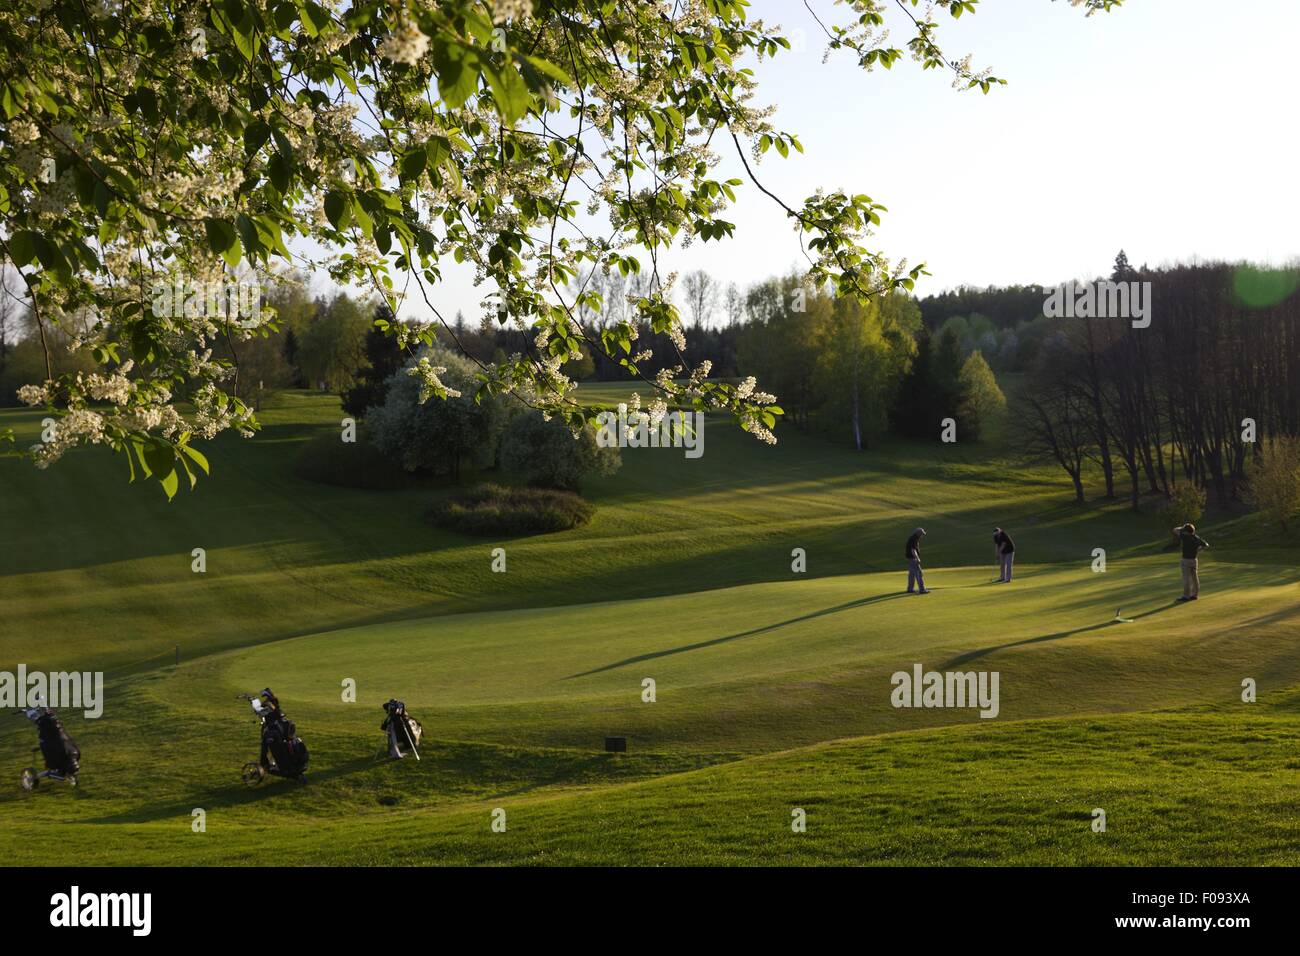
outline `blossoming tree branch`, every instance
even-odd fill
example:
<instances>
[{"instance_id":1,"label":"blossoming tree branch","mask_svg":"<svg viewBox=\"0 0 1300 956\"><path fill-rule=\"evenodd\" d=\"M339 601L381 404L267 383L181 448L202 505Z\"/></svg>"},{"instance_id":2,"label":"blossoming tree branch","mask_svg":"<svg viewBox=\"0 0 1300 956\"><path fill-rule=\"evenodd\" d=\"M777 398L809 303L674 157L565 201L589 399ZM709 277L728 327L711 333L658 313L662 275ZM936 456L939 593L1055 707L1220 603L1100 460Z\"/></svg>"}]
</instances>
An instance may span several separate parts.
<instances>
[{"instance_id":1,"label":"blossoming tree branch","mask_svg":"<svg viewBox=\"0 0 1300 956\"><path fill-rule=\"evenodd\" d=\"M479 394L507 392L580 430L603 409L583 403L560 366L586 349L620 362L652 398L643 412L656 426L671 403L728 413L757 438L770 441L781 409L751 381L736 385L710 380L708 364L686 367L682 323L659 259L674 242L725 240L736 228L725 216L741 188L754 188L783 209L807 260L807 282L860 298L911 287L923 268L893 264L867 243L883 207L863 193L819 192L800 201L774 195L758 176L758 157L803 149L794 133L773 127L748 64L790 49L780 29L750 18L745 0L9 0L0 14L0 253L21 274L20 294L46 347L46 379L23 388L21 398L57 419L51 437L22 453L44 468L77 445L106 444L125 454L132 475L158 480L169 496L210 466L195 444L231 428L251 436L259 427L253 411L232 393L239 366L213 350L276 329L275 315L157 307L155 289L178 282L271 281L286 266L326 269L335 282L371 286L399 319L383 326L414 354L447 324L435 301L447 261L472 266L501 320L530 331L529 350L478 368ZM978 0L847 0L839 2L806 4L830 48L851 54L867 70L905 58L951 73L956 87L987 91L1000 80L939 49L940 19L974 13ZM647 276L632 319L597 330L582 320L601 303L582 279L597 269ZM56 375L49 355L59 341L92 354L97 371ZM424 400L448 397L437 366L414 362ZM653 378L638 370L657 348L677 358ZM720 179L721 153L734 152L747 178ZM1070 0L1091 14L1121 0ZM905 30L905 47L889 45L889 25Z\"/></svg>"}]
</instances>

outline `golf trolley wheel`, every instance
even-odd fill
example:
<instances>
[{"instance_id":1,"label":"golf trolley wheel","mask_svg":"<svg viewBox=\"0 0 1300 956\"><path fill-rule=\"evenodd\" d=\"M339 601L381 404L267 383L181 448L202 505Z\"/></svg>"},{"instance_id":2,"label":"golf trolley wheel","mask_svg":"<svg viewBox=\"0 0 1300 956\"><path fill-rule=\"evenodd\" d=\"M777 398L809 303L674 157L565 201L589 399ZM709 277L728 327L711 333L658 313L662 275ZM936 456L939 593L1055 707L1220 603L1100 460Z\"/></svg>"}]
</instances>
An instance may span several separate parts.
<instances>
[{"instance_id":1,"label":"golf trolley wheel","mask_svg":"<svg viewBox=\"0 0 1300 956\"><path fill-rule=\"evenodd\" d=\"M28 768L22 771L21 780L21 785L24 790L29 792L37 788L39 784L39 779L34 769Z\"/></svg>"},{"instance_id":2,"label":"golf trolley wheel","mask_svg":"<svg viewBox=\"0 0 1300 956\"><path fill-rule=\"evenodd\" d=\"M263 781L264 777L260 764L253 762L249 762L243 766L241 776L244 784L249 787L256 787Z\"/></svg>"}]
</instances>

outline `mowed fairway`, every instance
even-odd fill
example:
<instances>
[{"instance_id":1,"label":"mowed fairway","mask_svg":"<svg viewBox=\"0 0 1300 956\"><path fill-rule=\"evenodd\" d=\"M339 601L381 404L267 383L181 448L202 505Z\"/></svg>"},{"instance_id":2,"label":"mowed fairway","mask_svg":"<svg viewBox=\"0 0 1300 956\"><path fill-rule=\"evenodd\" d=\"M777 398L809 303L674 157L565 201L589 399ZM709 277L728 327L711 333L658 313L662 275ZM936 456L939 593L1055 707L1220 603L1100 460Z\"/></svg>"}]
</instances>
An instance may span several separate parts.
<instances>
[{"instance_id":1,"label":"mowed fairway","mask_svg":"<svg viewBox=\"0 0 1300 956\"><path fill-rule=\"evenodd\" d=\"M41 476L24 463L1 460L0 667L109 669L104 718L67 720L85 755L82 789L20 794L16 781L35 736L20 717L0 725L0 851L16 863L236 863L271 857L285 863L1300 863L1300 573L1291 541L1263 532L1250 516L1209 522L1202 601L1178 606L1177 556L1163 551L1162 520L1111 507L1075 507L1051 470L1018 468L997 446L893 444L862 454L787 430L775 450L712 422L700 461L662 450L625 451L622 472L588 489L598 511L591 526L558 535L494 542L438 532L419 518L441 487L377 493L318 486L291 475L297 443L340 417L331 397L288 394L254 442L221 441L213 451L215 477L168 506L154 488L129 487L112 457L86 453ZM243 789L237 770L257 754L256 724L236 693L272 685L312 749L311 781ZM999 715L982 720L975 709L891 707L891 673L927 669L999 672ZM427 728L421 761L381 761L380 703L399 695ZM921 523L931 596L903 595L902 539ZM1021 559L1013 585L991 584L992 525L1012 529ZM37 416L0 412L0 420L31 436ZM605 735L627 736L628 754L602 753ZM191 573L191 548L207 548L208 573ZM489 551L505 546L509 570L492 574ZM807 551L808 573L791 573L791 549ZM1241 702L1243 679L1257 681L1259 702ZM807 811L807 833L790 831L794 808ZM1092 572L1093 548L1107 549L1107 572ZM1092 833L1092 809L1106 809L1107 832ZM191 832L193 809L206 810L207 833ZM506 832L490 830L493 809L506 810ZM356 681L357 703L341 701L344 680Z\"/></svg>"}]
</instances>

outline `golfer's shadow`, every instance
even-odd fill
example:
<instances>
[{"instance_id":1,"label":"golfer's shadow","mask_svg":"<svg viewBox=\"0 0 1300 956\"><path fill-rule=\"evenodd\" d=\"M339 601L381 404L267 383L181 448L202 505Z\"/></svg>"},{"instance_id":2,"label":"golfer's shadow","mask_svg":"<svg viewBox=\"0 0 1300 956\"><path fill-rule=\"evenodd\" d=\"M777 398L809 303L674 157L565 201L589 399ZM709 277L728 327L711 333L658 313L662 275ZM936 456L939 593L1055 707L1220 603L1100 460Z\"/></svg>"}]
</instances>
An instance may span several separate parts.
<instances>
[{"instance_id":1,"label":"golfer's shadow","mask_svg":"<svg viewBox=\"0 0 1300 956\"><path fill-rule=\"evenodd\" d=\"M1106 628L1121 622L1115 619L1096 624L993 646L972 650L951 659L943 664L942 668L957 666L1003 650L1061 639ZM1171 601L1167 604L1136 615L1124 622L1129 623L1158 613L1175 606L1177 602Z\"/></svg>"},{"instance_id":2,"label":"golfer's shadow","mask_svg":"<svg viewBox=\"0 0 1300 956\"><path fill-rule=\"evenodd\" d=\"M725 636L678 647L631 657L583 672L567 676L563 680L576 679L647 661L724 644L733 641L774 631L787 626L829 615L905 596L907 592L894 592L850 602L772 624Z\"/></svg>"}]
</instances>

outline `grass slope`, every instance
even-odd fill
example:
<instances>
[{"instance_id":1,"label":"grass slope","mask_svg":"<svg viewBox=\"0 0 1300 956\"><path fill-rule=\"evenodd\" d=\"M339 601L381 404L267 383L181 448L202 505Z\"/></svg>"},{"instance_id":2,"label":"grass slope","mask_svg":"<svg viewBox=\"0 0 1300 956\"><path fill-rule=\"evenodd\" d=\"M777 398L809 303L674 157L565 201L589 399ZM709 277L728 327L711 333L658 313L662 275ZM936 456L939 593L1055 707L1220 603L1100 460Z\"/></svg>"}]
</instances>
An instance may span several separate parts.
<instances>
[{"instance_id":1,"label":"grass slope","mask_svg":"<svg viewBox=\"0 0 1300 956\"><path fill-rule=\"evenodd\" d=\"M438 488L366 493L302 482L290 471L297 443L339 421L335 399L290 394L266 414L268 430L254 442L223 441L213 454L216 477L169 506L153 487L128 486L109 455L80 454L39 477L21 462L0 461L1 666L111 668L105 718L67 721L87 754L83 789L19 794L15 780L33 740L20 718L0 724L0 746L15 786L0 788L0 849L12 863L239 863L272 854L283 862L378 863L1295 863L1299 661L1293 640L1300 601L1295 551L1242 517L1211 523L1202 602L1173 606L1179 572L1154 520L1111 506L1068 507L1051 471L1025 470L981 447L893 444L862 455L789 431L774 450L713 422L698 462L668 451L626 451L623 472L588 489L598 513L590 526L561 534L494 542L443 533L417 520ZM256 728L234 692L274 686L313 750L312 782L242 789L236 772L256 751ZM889 675L919 662L928 668L999 671L1002 713L993 721L966 710L891 708ZM421 763L380 761L379 702L402 695L429 731ZM901 596L901 539L918 522L925 527L930 597ZM1023 562L1014 585L991 585L991 525L1011 527ZM35 416L3 411L0 421L31 437ZM628 755L600 753L604 734L628 735ZM191 548L207 548L208 574L190 573ZM791 573L790 550L807 549L808 574ZM1260 703L1240 702L1243 678L1258 681ZM489 553L506 547L509 571L492 574ZM808 833L790 832L792 808L808 811ZM1108 549L1107 573L1091 572L1092 548ZM1093 807L1107 810L1108 833L1090 831ZM494 807L508 811L506 833L488 828ZM207 833L191 832L192 809L208 812ZM343 679L356 680L358 703L340 701ZM656 680L657 701L641 701L643 679ZM1110 624L1117 607L1133 624Z\"/></svg>"},{"instance_id":2,"label":"grass slope","mask_svg":"<svg viewBox=\"0 0 1300 956\"><path fill-rule=\"evenodd\" d=\"M73 455L44 473L18 460L0 460L0 578L4 583L6 626L0 637L0 666L19 661L48 667L92 658L103 666L124 667L180 647L186 656L361 623L473 610L566 605L606 597L653 596L789 578L792 548L806 549L810 577L897 568L904 538L917 522L927 526L926 563L936 567L991 563L991 526L1013 527L1027 561L1086 561L1094 546L1116 553L1151 545L1157 522L1135 523L1120 505L1080 509L1063 504L1060 480L1049 470L1017 471L981 446L892 444L861 455L786 428L780 446L767 447L719 421L706 428L705 456L691 462L673 450L628 450L618 476L591 482L587 491L598 512L590 525L561 534L493 542L434 529L420 519L437 490L359 491L314 484L293 476L293 455L307 436L337 427L341 414L335 397L292 392L263 414L266 429L253 441L224 436L209 451L215 476L169 505L154 485L127 485L124 462L99 448ZM40 414L0 410L0 426L14 426L21 443L36 440ZM499 543L508 546L510 573L490 575L490 550ZM207 574L191 573L191 551L206 549Z\"/></svg>"}]
</instances>

